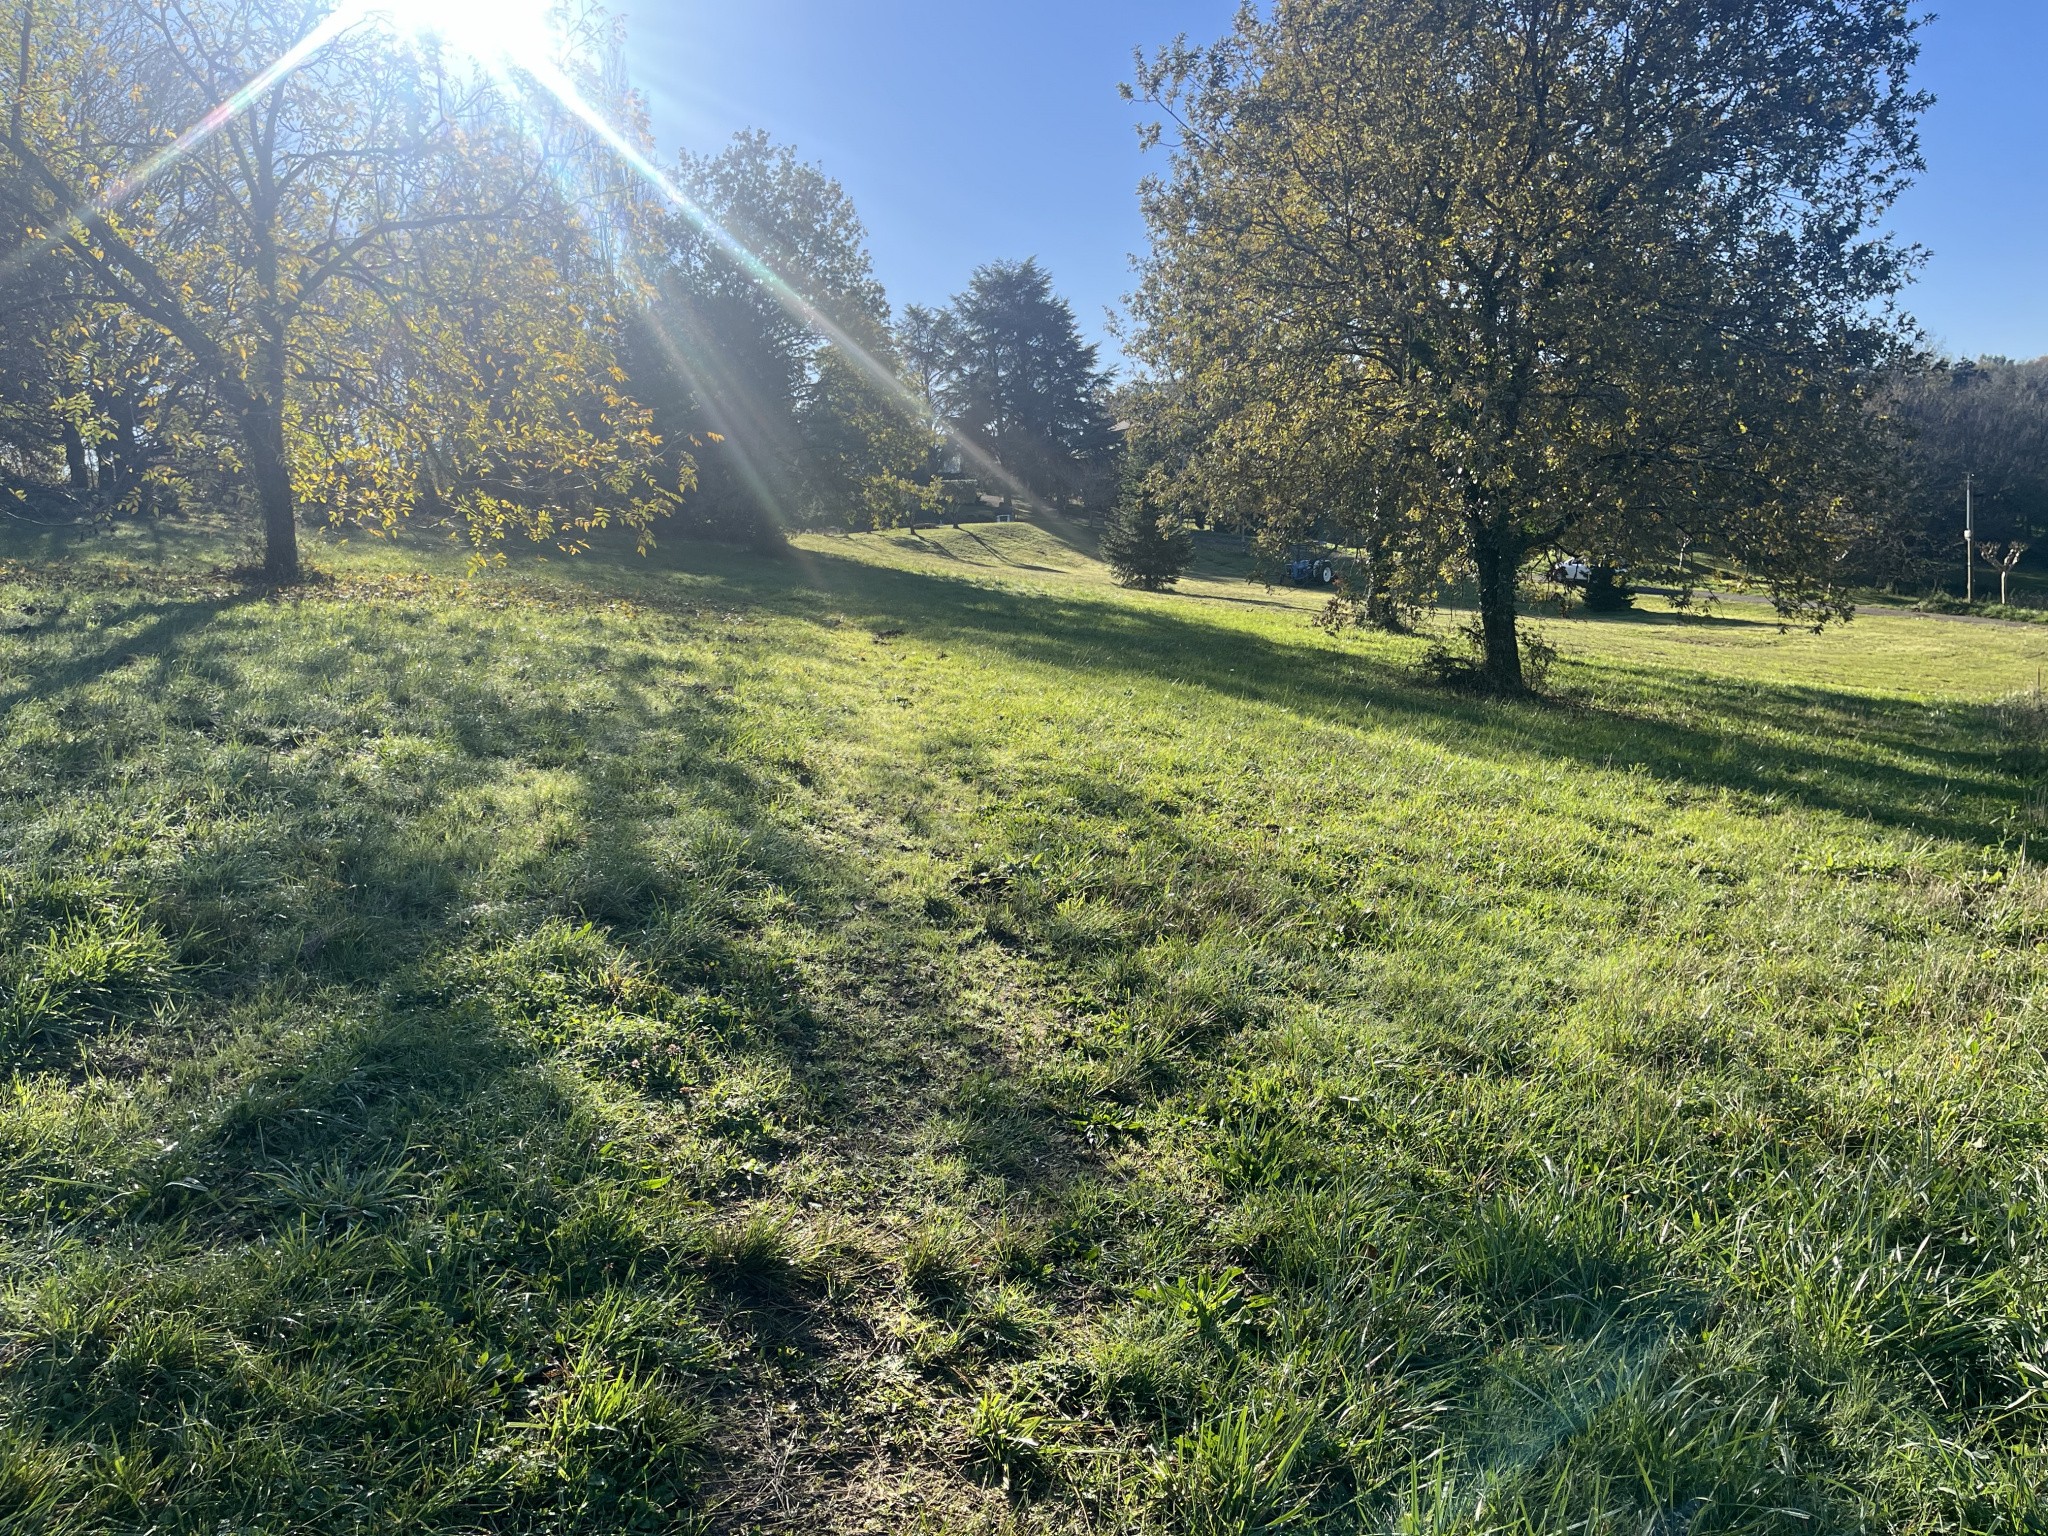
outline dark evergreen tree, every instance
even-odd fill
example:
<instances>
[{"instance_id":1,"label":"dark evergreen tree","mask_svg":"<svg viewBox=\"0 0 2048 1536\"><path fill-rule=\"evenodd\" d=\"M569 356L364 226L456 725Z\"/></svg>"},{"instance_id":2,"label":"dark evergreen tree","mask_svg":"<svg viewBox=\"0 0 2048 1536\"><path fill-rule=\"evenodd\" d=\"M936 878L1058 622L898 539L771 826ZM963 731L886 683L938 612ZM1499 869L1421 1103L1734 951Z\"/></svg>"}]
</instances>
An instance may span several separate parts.
<instances>
[{"instance_id":1,"label":"dark evergreen tree","mask_svg":"<svg viewBox=\"0 0 2048 1536\"><path fill-rule=\"evenodd\" d=\"M1100 552L1121 585L1149 591L1169 590L1186 570L1193 556L1193 537L1180 518L1160 503L1151 469L1141 454L1127 455L1119 493L1100 538Z\"/></svg>"},{"instance_id":2,"label":"dark evergreen tree","mask_svg":"<svg viewBox=\"0 0 2048 1536\"><path fill-rule=\"evenodd\" d=\"M1634 607L1636 593L1619 571L1612 565L1597 564L1593 566L1582 595L1582 600L1586 611L1596 613L1613 613L1629 611Z\"/></svg>"},{"instance_id":3,"label":"dark evergreen tree","mask_svg":"<svg viewBox=\"0 0 2048 1536\"><path fill-rule=\"evenodd\" d=\"M1048 273L1034 260L985 264L944 314L917 313L913 335L905 338L942 416L963 437L1029 490L1056 502L1086 497L1115 459L1117 436L1105 402L1110 373L1099 368L1097 347L1083 340L1070 305L1053 291Z\"/></svg>"}]
</instances>

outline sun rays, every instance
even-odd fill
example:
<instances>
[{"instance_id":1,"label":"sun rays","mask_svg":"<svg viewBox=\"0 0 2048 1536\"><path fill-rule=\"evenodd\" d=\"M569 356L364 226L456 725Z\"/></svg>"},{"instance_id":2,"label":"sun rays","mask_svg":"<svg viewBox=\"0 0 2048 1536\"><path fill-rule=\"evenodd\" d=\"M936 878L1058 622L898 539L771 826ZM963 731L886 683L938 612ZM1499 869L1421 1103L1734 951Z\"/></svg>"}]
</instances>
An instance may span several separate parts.
<instances>
[{"instance_id":1,"label":"sun rays","mask_svg":"<svg viewBox=\"0 0 2048 1536\"><path fill-rule=\"evenodd\" d=\"M447 49L491 78L516 108L558 109L567 114L647 190L696 228L794 320L824 339L904 417L930 426L927 405L902 379L885 349L864 342L807 295L796 282L716 220L579 86L562 59L566 45L558 8L546 0L342 0L284 52L163 146L62 216L73 228L103 226L158 178L192 155L289 77L359 27L382 27L421 46ZM980 446L949 426L940 427L948 439L984 481L1015 497L1029 494L1025 486ZM7 257L9 264L32 258L39 241Z\"/></svg>"}]
</instances>

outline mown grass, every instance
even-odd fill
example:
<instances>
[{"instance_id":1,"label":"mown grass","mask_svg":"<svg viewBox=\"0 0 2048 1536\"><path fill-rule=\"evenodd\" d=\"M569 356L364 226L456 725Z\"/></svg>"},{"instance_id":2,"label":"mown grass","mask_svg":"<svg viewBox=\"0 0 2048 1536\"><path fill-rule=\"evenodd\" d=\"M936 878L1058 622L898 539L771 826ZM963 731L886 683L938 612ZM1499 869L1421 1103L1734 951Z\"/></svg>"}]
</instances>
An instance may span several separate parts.
<instances>
[{"instance_id":1,"label":"mown grass","mask_svg":"<svg viewBox=\"0 0 2048 1536\"><path fill-rule=\"evenodd\" d=\"M1559 623L1555 702L1488 704L1417 683L1422 640L1318 633L1310 596L1245 587L1217 561L1173 597L1118 593L1072 534L993 528L805 541L791 559L590 557L465 580L458 560L355 542L319 551L330 583L274 599L208 573L219 547L194 535L17 553L0 580L0 1040L12 1073L0 1120L0 1524L18 1531L245 1531L2014 1532L2046 1529L2048 1068L2038 1042L2048 950L2041 630L1874 616L1821 636L1781 633L1757 611Z\"/></svg>"}]
</instances>

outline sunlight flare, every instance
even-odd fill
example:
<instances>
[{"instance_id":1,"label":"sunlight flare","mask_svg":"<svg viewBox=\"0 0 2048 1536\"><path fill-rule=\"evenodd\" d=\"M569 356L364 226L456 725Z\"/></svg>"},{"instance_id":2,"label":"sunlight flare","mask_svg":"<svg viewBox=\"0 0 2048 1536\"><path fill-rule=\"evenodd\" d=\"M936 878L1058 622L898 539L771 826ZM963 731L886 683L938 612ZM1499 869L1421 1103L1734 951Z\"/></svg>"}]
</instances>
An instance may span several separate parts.
<instances>
[{"instance_id":1,"label":"sunlight flare","mask_svg":"<svg viewBox=\"0 0 2048 1536\"><path fill-rule=\"evenodd\" d=\"M486 65L511 65L528 68L549 58L560 41L551 0L381 0L372 10L403 35L448 45Z\"/></svg>"},{"instance_id":2,"label":"sunlight flare","mask_svg":"<svg viewBox=\"0 0 2048 1536\"><path fill-rule=\"evenodd\" d=\"M338 6L291 48L166 146L119 180L111 184L89 211L95 216L116 210L166 168L188 155L249 108L252 103L364 17L365 12L359 4L350 3Z\"/></svg>"}]
</instances>

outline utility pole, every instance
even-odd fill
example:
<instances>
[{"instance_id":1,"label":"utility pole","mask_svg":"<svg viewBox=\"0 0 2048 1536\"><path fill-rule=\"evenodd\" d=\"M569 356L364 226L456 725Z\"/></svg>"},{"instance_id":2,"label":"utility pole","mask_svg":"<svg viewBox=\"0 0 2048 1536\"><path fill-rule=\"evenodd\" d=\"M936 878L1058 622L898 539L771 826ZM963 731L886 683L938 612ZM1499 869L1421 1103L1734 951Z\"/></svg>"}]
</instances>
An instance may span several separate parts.
<instances>
[{"instance_id":1,"label":"utility pole","mask_svg":"<svg viewBox=\"0 0 2048 1536\"><path fill-rule=\"evenodd\" d=\"M1966 512L1965 531L1966 557L1966 602L1974 603L1974 515L1972 482L1974 477L1966 473L1965 482Z\"/></svg>"}]
</instances>

